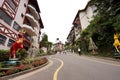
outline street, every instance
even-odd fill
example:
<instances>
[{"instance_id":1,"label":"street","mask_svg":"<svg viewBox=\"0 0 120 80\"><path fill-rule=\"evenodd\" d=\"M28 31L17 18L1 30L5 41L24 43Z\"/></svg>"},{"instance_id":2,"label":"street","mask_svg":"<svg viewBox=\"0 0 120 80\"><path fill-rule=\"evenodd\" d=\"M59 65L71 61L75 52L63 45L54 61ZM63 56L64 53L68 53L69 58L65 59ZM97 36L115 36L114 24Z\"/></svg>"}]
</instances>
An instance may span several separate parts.
<instances>
[{"instance_id":1,"label":"street","mask_svg":"<svg viewBox=\"0 0 120 80\"><path fill-rule=\"evenodd\" d=\"M120 62L109 60L102 59L93 57L81 56L80 56L76 54L68 53L66 54L58 54L50 56L47 56L47 57L49 60L49 64L46 66L42 68L26 74L19 76L15 78L9 80L120 80Z\"/></svg>"}]
</instances>

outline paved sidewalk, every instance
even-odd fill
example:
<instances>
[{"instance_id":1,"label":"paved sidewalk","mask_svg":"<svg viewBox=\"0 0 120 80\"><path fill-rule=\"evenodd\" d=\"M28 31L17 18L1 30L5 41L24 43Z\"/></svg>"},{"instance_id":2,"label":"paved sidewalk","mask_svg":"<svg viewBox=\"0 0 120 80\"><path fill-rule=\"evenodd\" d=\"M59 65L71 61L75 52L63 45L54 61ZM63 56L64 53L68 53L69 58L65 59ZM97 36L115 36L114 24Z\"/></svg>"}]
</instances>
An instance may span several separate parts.
<instances>
[{"instance_id":1,"label":"paved sidewalk","mask_svg":"<svg viewBox=\"0 0 120 80\"><path fill-rule=\"evenodd\" d=\"M94 56L89 56L83 55L81 56L86 57L99 60L105 62L113 63L118 64L120 64L120 59L118 59L107 57Z\"/></svg>"}]
</instances>

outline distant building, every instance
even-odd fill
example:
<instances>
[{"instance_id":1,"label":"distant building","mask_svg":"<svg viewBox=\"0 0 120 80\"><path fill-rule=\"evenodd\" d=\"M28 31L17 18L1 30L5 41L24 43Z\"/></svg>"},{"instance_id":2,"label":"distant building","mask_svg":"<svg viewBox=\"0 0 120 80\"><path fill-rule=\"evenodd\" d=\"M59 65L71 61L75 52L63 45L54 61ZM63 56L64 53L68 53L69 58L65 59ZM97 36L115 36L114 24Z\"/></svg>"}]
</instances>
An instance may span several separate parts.
<instances>
[{"instance_id":1,"label":"distant building","mask_svg":"<svg viewBox=\"0 0 120 80\"><path fill-rule=\"evenodd\" d=\"M26 30L26 32L24 36L24 44L23 44L25 49L29 49L31 45L35 48L39 48L39 40L41 32L41 29L44 28L41 18L39 14L40 14L40 8L39 8L37 0L0 0L0 49L9 49L12 43L15 41L19 30L22 29Z\"/></svg>"},{"instance_id":2,"label":"distant building","mask_svg":"<svg viewBox=\"0 0 120 80\"><path fill-rule=\"evenodd\" d=\"M64 45L65 44L61 43L61 40L60 42L58 37L56 40L56 41L55 45L54 43L52 49L56 52L62 52L64 49Z\"/></svg>"}]
</instances>

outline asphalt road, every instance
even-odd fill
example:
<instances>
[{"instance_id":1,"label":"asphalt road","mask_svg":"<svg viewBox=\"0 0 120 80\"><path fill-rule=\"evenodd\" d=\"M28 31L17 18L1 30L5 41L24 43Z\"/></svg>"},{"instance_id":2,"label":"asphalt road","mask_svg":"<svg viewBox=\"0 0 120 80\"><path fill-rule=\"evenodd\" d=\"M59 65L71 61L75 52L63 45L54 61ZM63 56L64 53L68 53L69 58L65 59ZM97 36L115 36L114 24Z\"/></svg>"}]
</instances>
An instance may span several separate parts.
<instances>
[{"instance_id":1,"label":"asphalt road","mask_svg":"<svg viewBox=\"0 0 120 80\"><path fill-rule=\"evenodd\" d=\"M15 78L9 80L120 80L120 62L113 61L109 60L106 60L98 58L91 57L81 56L75 54L69 53L65 54L58 54L50 56L47 56L47 57L49 60L49 64L46 66L42 68L26 74L19 76Z\"/></svg>"}]
</instances>

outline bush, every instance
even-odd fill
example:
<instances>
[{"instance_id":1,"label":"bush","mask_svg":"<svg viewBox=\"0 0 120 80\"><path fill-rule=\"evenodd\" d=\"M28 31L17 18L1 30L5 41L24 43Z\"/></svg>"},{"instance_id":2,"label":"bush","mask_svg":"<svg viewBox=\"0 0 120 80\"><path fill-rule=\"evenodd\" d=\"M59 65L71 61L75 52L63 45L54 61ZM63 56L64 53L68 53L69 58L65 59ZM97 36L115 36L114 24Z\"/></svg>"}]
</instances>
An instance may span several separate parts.
<instances>
[{"instance_id":1,"label":"bush","mask_svg":"<svg viewBox=\"0 0 120 80\"><path fill-rule=\"evenodd\" d=\"M48 54L46 53L41 49L39 49L39 54L38 52L37 56L43 56Z\"/></svg>"},{"instance_id":2,"label":"bush","mask_svg":"<svg viewBox=\"0 0 120 80\"><path fill-rule=\"evenodd\" d=\"M9 59L9 50L0 50L0 61L4 61Z\"/></svg>"},{"instance_id":3,"label":"bush","mask_svg":"<svg viewBox=\"0 0 120 80\"><path fill-rule=\"evenodd\" d=\"M20 57L20 59L25 59L28 55L27 51L24 49L23 49L19 52L17 52L17 57Z\"/></svg>"},{"instance_id":4,"label":"bush","mask_svg":"<svg viewBox=\"0 0 120 80\"><path fill-rule=\"evenodd\" d=\"M30 69L34 67L40 66L41 65L49 61L48 60L48 59L44 57L42 58L37 58L33 60L34 59L27 59L23 61L22 61L21 65L18 66L11 69L4 71L5 70L1 70L0 74L0 78L1 77L9 75L22 71Z\"/></svg>"},{"instance_id":5,"label":"bush","mask_svg":"<svg viewBox=\"0 0 120 80\"><path fill-rule=\"evenodd\" d=\"M45 52L41 49L39 49L39 52L41 53Z\"/></svg>"},{"instance_id":6,"label":"bush","mask_svg":"<svg viewBox=\"0 0 120 80\"><path fill-rule=\"evenodd\" d=\"M56 54L55 53L55 52L51 50L49 50L47 54L50 55Z\"/></svg>"},{"instance_id":7,"label":"bush","mask_svg":"<svg viewBox=\"0 0 120 80\"><path fill-rule=\"evenodd\" d=\"M5 61L9 60L9 52L11 51L7 50L0 50L0 61ZM16 52L16 56L18 57L21 56L21 59L25 59L26 58L28 54L26 50L24 49L23 48L21 52Z\"/></svg>"},{"instance_id":8,"label":"bush","mask_svg":"<svg viewBox=\"0 0 120 80\"><path fill-rule=\"evenodd\" d=\"M26 58L23 60L22 61L23 64L30 64L32 60L32 58L27 58L29 57Z\"/></svg>"},{"instance_id":9,"label":"bush","mask_svg":"<svg viewBox=\"0 0 120 80\"><path fill-rule=\"evenodd\" d=\"M5 76L5 72L1 71L3 72L0 72L0 77L3 76Z\"/></svg>"},{"instance_id":10,"label":"bush","mask_svg":"<svg viewBox=\"0 0 120 80\"><path fill-rule=\"evenodd\" d=\"M40 55L39 49L36 49L33 51L34 57L38 57L39 53Z\"/></svg>"},{"instance_id":11,"label":"bush","mask_svg":"<svg viewBox=\"0 0 120 80\"><path fill-rule=\"evenodd\" d=\"M0 69L2 65L0 61Z\"/></svg>"}]
</instances>

